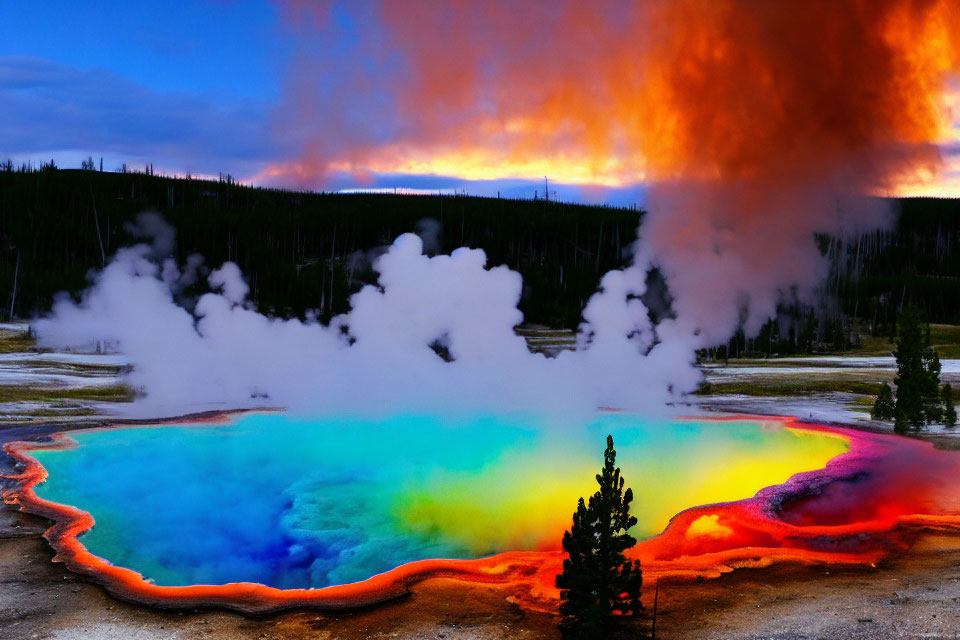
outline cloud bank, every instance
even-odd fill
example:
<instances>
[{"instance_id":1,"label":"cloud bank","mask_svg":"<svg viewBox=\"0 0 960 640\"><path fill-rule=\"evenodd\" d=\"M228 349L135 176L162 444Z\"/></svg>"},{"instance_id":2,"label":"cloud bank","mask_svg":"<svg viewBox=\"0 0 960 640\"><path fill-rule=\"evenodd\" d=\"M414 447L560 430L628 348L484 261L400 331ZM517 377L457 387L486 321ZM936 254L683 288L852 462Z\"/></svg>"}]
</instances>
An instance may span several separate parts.
<instances>
[{"instance_id":1,"label":"cloud bank","mask_svg":"<svg viewBox=\"0 0 960 640\"><path fill-rule=\"evenodd\" d=\"M155 91L107 70L83 70L32 57L0 55L0 110L5 115L0 120L0 156L48 161L52 155L61 164L75 158L86 158L88 154L105 157L105 169L114 171L119 163L150 163L179 172L216 173L222 169L240 175L253 175L268 161L293 152L293 148L284 149L267 134L265 106L249 102L220 103L211 98L182 93Z\"/></svg>"}]
</instances>

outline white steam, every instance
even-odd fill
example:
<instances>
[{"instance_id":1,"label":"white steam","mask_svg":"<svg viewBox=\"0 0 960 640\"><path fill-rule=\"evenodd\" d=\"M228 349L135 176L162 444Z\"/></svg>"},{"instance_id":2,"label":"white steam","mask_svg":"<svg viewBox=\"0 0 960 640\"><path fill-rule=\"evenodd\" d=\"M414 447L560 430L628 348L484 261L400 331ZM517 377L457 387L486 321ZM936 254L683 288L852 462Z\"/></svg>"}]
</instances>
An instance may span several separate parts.
<instances>
[{"instance_id":1,"label":"white steam","mask_svg":"<svg viewBox=\"0 0 960 640\"><path fill-rule=\"evenodd\" d=\"M664 275L674 299L674 313L688 326L695 327L701 338L700 348L724 343L741 327L748 336L756 335L764 322L776 314L778 303L790 301L791 293L804 302L817 302L816 288L823 283L830 265L818 251L815 233L846 239L889 225L893 221L890 201L858 196L854 190L808 182L790 186L757 183L709 184L687 181L652 185L647 199L653 213L644 219L644 243Z\"/></svg>"},{"instance_id":2,"label":"white steam","mask_svg":"<svg viewBox=\"0 0 960 640\"><path fill-rule=\"evenodd\" d=\"M404 233L373 264L379 275L378 286L366 286L351 298L351 311L325 324L273 318L258 314L247 300L248 287L237 265L228 262L209 274L208 282L218 293L204 294L194 305L177 302L182 285L196 277L198 262L193 258L181 273L170 259L158 264L154 247L144 244L120 250L77 303L67 299L58 300L49 316L33 323L42 347L75 348L106 341L117 345L134 366L127 382L145 394L134 406L139 413L168 415L215 407L279 406L297 412L366 415L405 413L548 412L557 416L588 415L601 406L648 412L663 411L667 403L696 386L700 375L692 363L695 337L668 320L653 328L641 300L644 270L638 267L608 273L585 310L581 349L551 358L531 353L513 328L523 320L517 306L522 288L520 275L502 266L486 270L484 251L460 248L449 255L426 256L420 236ZM441 358L431 345L444 345L450 358Z\"/></svg>"}]
</instances>

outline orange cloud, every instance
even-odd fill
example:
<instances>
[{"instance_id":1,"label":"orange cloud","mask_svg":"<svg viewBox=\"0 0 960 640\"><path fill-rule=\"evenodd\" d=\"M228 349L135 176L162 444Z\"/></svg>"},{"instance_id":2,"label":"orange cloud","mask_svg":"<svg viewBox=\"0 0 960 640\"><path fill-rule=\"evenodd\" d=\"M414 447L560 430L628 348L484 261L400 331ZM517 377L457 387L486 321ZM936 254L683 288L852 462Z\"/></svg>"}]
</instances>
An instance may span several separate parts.
<instances>
[{"instance_id":1,"label":"orange cloud","mask_svg":"<svg viewBox=\"0 0 960 640\"><path fill-rule=\"evenodd\" d=\"M334 114L316 111L308 99L318 76L294 76L289 96L299 103L299 119L334 117L331 126L307 141L298 165L318 174L348 166L378 172L429 172L478 177L538 177L553 166L557 179L615 185L634 179L742 179L791 180L824 164L841 173L855 155L857 180L875 188L888 188L899 172L917 164L936 168L936 144L949 132L945 103L941 102L944 73L958 68L958 9L950 0L857 0L803 4L688 0L637 2L404 2L387 0L371 4L378 25L360 25L384 37L364 49L377 65L396 57L400 65L382 77L367 76L349 88L359 92L339 102L346 111L370 84L390 94L389 115L399 123L389 140L368 140L359 132L339 130ZM287 13L325 25L330 3L286 2Z\"/></svg>"},{"instance_id":2,"label":"orange cloud","mask_svg":"<svg viewBox=\"0 0 960 640\"><path fill-rule=\"evenodd\" d=\"M960 6L953 0L818 0L802 3L740 0L556 1L412 2L385 0L365 4L358 53L367 62L334 92L323 90L307 56L291 71L285 125L303 134L303 155L286 169L303 181L321 181L332 171L457 175L474 179L549 176L556 181L616 186L639 181L652 185L648 205L653 214L643 229L647 245L683 298L677 303L700 328L712 324L724 331L741 320L734 298L750 303L753 321L769 312L786 284L813 285L822 274L810 238L815 231L839 233L881 222L882 212L849 201L865 194L900 193L942 181L941 144L952 134L946 78L960 69Z\"/></svg>"}]
</instances>

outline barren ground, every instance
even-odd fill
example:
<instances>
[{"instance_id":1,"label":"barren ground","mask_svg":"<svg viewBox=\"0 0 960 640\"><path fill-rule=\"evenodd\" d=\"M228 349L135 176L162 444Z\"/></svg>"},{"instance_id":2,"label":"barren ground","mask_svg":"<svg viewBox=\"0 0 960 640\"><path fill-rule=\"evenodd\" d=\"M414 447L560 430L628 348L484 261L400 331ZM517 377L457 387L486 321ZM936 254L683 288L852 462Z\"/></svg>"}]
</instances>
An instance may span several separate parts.
<instances>
[{"instance_id":1,"label":"barren ground","mask_svg":"<svg viewBox=\"0 0 960 640\"><path fill-rule=\"evenodd\" d=\"M437 579L418 584L407 598L351 614L297 611L256 618L216 610L166 611L150 609L117 601L100 589L51 562L52 552L41 536L45 522L5 507L0 520L0 636L6 640L96 638L124 640L188 638L230 639L373 638L558 638L551 615L525 611L511 603L507 589ZM713 581L661 587L656 637L666 639L865 639L905 638L960 639L960 539L929 536L922 539L910 553L892 558L876 569L838 571L825 568L785 567L737 571ZM638 624L627 637L642 637L649 633L649 619Z\"/></svg>"}]
</instances>

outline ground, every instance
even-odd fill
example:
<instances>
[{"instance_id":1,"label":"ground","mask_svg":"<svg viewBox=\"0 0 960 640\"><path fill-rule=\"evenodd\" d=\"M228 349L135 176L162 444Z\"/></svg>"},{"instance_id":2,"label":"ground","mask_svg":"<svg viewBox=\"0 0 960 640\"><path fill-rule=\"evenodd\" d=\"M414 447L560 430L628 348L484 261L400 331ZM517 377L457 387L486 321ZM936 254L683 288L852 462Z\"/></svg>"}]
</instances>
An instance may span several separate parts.
<instances>
[{"instance_id":1,"label":"ground","mask_svg":"<svg viewBox=\"0 0 960 640\"><path fill-rule=\"evenodd\" d=\"M496 587L471 585L449 580L430 580L415 586L407 598L358 612L332 615L302 610L254 619L218 610L176 612L155 610L117 601L98 588L51 562L52 551L40 536L46 523L7 508L0 521L0 636L6 640L96 638L123 640L199 638L327 639L394 638L490 639L559 638L551 615L525 611L510 602L509 592ZM655 637L667 640L775 639L780 640L921 638L960 639L960 540L930 536L921 540L909 553L888 560L878 569L840 571L805 567L781 567L740 571L701 583L662 587ZM635 638L649 632L649 618L637 625ZM647 592L647 609L653 607Z\"/></svg>"},{"instance_id":2,"label":"ground","mask_svg":"<svg viewBox=\"0 0 960 640\"><path fill-rule=\"evenodd\" d=\"M349 613L298 611L253 618L218 610L163 611L117 601L100 588L51 561L53 552L41 536L48 523L4 505L0 513L0 633L3 640L94 638L133 640L187 638L344 638L559 638L553 615L525 610L514 604L507 587L475 585L444 579L427 580L413 587L410 595L391 603ZM854 570L785 566L739 570L718 579L683 585L663 585L659 597L656 638L671 640L775 639L779 640L923 638L960 640L960 539L928 534L907 552L887 559L878 568ZM889 425L872 422L863 410L868 398L856 384L872 384L892 376L892 361L878 354L854 358L834 357L733 362L730 366L705 367L706 380L716 388L711 394L695 396L687 406L691 412L716 411L790 414L822 421L888 429ZM73 356L21 353L31 343L17 337L17 350L0 358L1 388L11 400L0 399L0 442L40 436L68 426L103 420L103 414L131 397L115 383L123 364L113 356ZM936 429L927 437L943 448L960 448L960 439L948 430ZM944 360L945 378L960 382L960 361ZM651 629L649 616L632 627L626 637L644 637ZM45 402L57 407L56 415L42 415L35 410ZM0 459L0 474L12 471L9 459ZM0 352L5 338L18 333L0 329ZM653 594L647 588L644 601L651 612ZM28 400L16 398L20 388Z\"/></svg>"}]
</instances>

